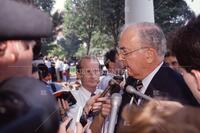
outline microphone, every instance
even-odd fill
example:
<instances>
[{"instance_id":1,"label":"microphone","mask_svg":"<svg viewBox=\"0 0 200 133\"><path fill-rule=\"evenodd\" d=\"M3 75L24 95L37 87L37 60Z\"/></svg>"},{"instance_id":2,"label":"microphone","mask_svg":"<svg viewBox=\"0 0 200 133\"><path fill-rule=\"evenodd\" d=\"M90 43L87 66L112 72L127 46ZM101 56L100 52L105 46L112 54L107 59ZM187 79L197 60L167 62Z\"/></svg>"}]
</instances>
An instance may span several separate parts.
<instances>
[{"instance_id":1,"label":"microphone","mask_svg":"<svg viewBox=\"0 0 200 133\"><path fill-rule=\"evenodd\" d=\"M117 116L119 115L117 115L120 105L121 105L122 97L119 93L114 93L111 97L111 103L112 107L110 119L108 130L108 132L106 133L113 133L114 131L115 125L117 122Z\"/></svg>"},{"instance_id":2,"label":"microphone","mask_svg":"<svg viewBox=\"0 0 200 133\"><path fill-rule=\"evenodd\" d=\"M104 97L112 88L113 84L114 85L119 83L114 79L111 79L108 83L108 85L105 90L101 93L100 97Z\"/></svg>"},{"instance_id":3,"label":"microphone","mask_svg":"<svg viewBox=\"0 0 200 133\"><path fill-rule=\"evenodd\" d=\"M114 85L118 84L116 80L112 79L108 82L108 85L105 90L101 93L99 97L103 97L112 89ZM93 112L93 109L91 108L86 117L87 118L93 116L94 116L100 112L95 112L97 113ZM83 125L84 125L84 124L83 123Z\"/></svg>"},{"instance_id":4,"label":"microphone","mask_svg":"<svg viewBox=\"0 0 200 133\"><path fill-rule=\"evenodd\" d=\"M149 101L154 99L138 91L133 87L129 85L126 87L126 91L131 94L134 94L144 99Z\"/></svg>"}]
</instances>

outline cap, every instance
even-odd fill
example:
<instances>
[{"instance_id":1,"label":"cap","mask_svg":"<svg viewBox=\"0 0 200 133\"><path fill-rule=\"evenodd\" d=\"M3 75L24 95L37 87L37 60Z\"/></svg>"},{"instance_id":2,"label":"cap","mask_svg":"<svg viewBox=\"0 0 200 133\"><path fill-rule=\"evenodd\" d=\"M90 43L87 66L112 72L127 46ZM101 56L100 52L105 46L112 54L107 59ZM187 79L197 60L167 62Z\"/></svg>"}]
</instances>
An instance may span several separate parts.
<instances>
[{"instance_id":1,"label":"cap","mask_svg":"<svg viewBox=\"0 0 200 133\"><path fill-rule=\"evenodd\" d=\"M0 40L9 40L13 39L20 40L33 40L41 38L50 36L52 32L52 23L50 17L45 13L34 7L30 5L25 5L25 4L14 1L8 0L0 0Z\"/></svg>"}]
</instances>

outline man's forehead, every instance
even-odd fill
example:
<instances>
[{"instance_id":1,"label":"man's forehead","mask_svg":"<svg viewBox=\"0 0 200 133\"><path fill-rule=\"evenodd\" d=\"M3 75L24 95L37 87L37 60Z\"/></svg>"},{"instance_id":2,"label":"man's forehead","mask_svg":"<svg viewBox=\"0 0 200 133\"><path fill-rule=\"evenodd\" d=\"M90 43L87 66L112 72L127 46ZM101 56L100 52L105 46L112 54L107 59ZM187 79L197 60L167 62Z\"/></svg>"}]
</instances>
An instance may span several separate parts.
<instances>
[{"instance_id":1,"label":"man's forehead","mask_svg":"<svg viewBox=\"0 0 200 133\"><path fill-rule=\"evenodd\" d=\"M94 59L84 59L81 63L82 67L86 66L97 65L98 67L99 63L98 60Z\"/></svg>"}]
</instances>

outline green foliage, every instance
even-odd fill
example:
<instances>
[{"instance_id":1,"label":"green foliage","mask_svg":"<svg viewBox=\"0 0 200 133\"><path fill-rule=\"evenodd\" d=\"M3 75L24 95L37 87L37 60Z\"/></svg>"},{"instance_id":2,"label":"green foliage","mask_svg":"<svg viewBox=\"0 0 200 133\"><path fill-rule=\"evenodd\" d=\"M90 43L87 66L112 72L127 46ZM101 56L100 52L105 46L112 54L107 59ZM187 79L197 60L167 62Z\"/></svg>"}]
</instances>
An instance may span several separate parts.
<instances>
[{"instance_id":1,"label":"green foliage","mask_svg":"<svg viewBox=\"0 0 200 133\"><path fill-rule=\"evenodd\" d=\"M85 55L87 55L87 52L85 46L82 44L81 44L78 50L75 55L75 56L79 58Z\"/></svg>"},{"instance_id":2,"label":"green foliage","mask_svg":"<svg viewBox=\"0 0 200 133\"><path fill-rule=\"evenodd\" d=\"M69 0L66 2L65 23L65 34L74 33L79 36L79 37L81 41L86 43L87 45L87 54L89 54L90 47L91 43L91 39L93 35L93 32L96 31L99 23L98 22L98 18L95 13L96 11L95 7L94 6L95 2L92 0Z\"/></svg>"},{"instance_id":3,"label":"green foliage","mask_svg":"<svg viewBox=\"0 0 200 133\"><path fill-rule=\"evenodd\" d=\"M154 0L154 4L155 10L154 9L155 15L155 22L157 23L161 26L165 33L167 33L182 25L184 25L193 15L194 17L194 13L190 10L185 1L181 0L175 0L177 1L171 0Z\"/></svg>"},{"instance_id":4,"label":"green foliage","mask_svg":"<svg viewBox=\"0 0 200 133\"><path fill-rule=\"evenodd\" d=\"M112 36L108 36L107 34L102 33L99 31L98 31L94 33L91 41L92 43L92 47L105 49L106 48L110 48L114 45L112 45L113 41Z\"/></svg>"},{"instance_id":5,"label":"green foliage","mask_svg":"<svg viewBox=\"0 0 200 133\"><path fill-rule=\"evenodd\" d=\"M56 44L52 44L47 47L51 47L48 49L48 56L55 56L62 57L60 58L66 57L65 52L63 48Z\"/></svg>"},{"instance_id":6,"label":"green foliage","mask_svg":"<svg viewBox=\"0 0 200 133\"><path fill-rule=\"evenodd\" d=\"M64 49L65 53L65 55L69 56L70 57L74 56L74 55L78 50L78 49L80 46L80 41L77 36L73 33L70 33L72 34L68 34L65 38L62 38L58 40L58 44L60 44L60 46Z\"/></svg>"},{"instance_id":7,"label":"green foliage","mask_svg":"<svg viewBox=\"0 0 200 133\"><path fill-rule=\"evenodd\" d=\"M108 49L113 46L116 46L118 41L118 37L120 33L120 30L124 24L125 15L124 11L125 7L125 0L66 0L65 11L64 23L65 31L65 35L69 35L69 34L73 33L81 40L81 44L86 43L86 50L82 44L77 53L78 56L91 53L92 54L101 54L100 50L101 51L105 51L106 47ZM179 0L175 1L171 0L154 0L155 15L155 19L156 23L160 25L163 29L165 33L167 33L173 30L177 27L182 25L195 14L190 10L184 0Z\"/></svg>"},{"instance_id":8,"label":"green foliage","mask_svg":"<svg viewBox=\"0 0 200 133\"><path fill-rule=\"evenodd\" d=\"M125 7L125 0L104 0L99 2L99 6L100 8L98 12L99 12L100 16L100 28L105 34L113 36L112 37L114 42L113 41L114 46L113 44L114 47L117 46L118 41L118 37L120 33L120 29L121 29L125 22L124 17L125 19L125 11L124 13Z\"/></svg>"},{"instance_id":9,"label":"green foliage","mask_svg":"<svg viewBox=\"0 0 200 133\"><path fill-rule=\"evenodd\" d=\"M63 12L58 12L58 11L53 14L51 14L51 12L55 3L55 0L33 0L33 4L37 6L40 9L46 12L52 17L53 27L53 34L52 36L48 38L42 39L42 47L41 52L43 55L47 55L50 50L51 54L53 53L56 53L56 50L55 50L57 47L52 47L55 46L50 44L55 41L57 36L60 31L62 31L62 25L64 21L64 16ZM61 51L61 47L58 47L58 51L57 50L58 54L64 55L63 54L63 47Z\"/></svg>"}]
</instances>

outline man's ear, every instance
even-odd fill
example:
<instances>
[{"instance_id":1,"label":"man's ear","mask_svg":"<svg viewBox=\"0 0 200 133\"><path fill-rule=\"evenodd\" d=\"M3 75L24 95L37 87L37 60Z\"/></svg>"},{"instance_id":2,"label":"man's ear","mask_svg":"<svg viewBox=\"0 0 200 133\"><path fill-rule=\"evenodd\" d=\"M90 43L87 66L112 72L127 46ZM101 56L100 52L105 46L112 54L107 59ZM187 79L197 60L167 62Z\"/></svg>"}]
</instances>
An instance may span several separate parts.
<instances>
[{"instance_id":1,"label":"man's ear","mask_svg":"<svg viewBox=\"0 0 200 133\"><path fill-rule=\"evenodd\" d=\"M200 71L196 70L192 70L191 72L195 77L198 87L199 92L200 90Z\"/></svg>"},{"instance_id":2,"label":"man's ear","mask_svg":"<svg viewBox=\"0 0 200 133\"><path fill-rule=\"evenodd\" d=\"M151 48L150 48L145 52L145 56L147 63L152 63L154 60L155 54L155 50Z\"/></svg>"},{"instance_id":3,"label":"man's ear","mask_svg":"<svg viewBox=\"0 0 200 133\"><path fill-rule=\"evenodd\" d=\"M18 54L13 48L14 43L13 45L11 42L7 41L5 42L3 42L0 47L1 51L0 58L0 65L7 65L15 63L17 60Z\"/></svg>"}]
</instances>

